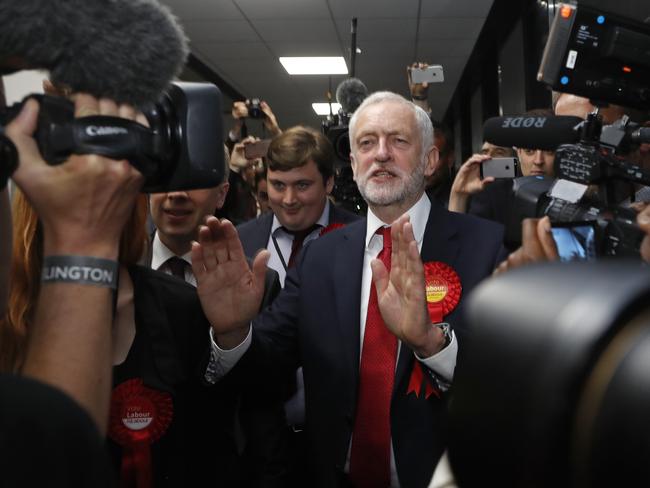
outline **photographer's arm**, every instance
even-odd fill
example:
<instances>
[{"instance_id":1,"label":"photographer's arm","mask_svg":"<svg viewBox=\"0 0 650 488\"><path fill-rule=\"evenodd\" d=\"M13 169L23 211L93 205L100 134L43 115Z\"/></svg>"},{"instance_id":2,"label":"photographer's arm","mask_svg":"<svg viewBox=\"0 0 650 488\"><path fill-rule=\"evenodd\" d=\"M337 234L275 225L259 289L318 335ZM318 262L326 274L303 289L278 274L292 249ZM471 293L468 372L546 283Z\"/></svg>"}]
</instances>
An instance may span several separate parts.
<instances>
[{"instance_id":1,"label":"photographer's arm","mask_svg":"<svg viewBox=\"0 0 650 488\"><path fill-rule=\"evenodd\" d=\"M267 102L263 101L260 104L261 111L265 114L264 123L265 128L269 131L269 136L274 137L282 133L276 118L270 107Z\"/></svg>"},{"instance_id":2,"label":"photographer's arm","mask_svg":"<svg viewBox=\"0 0 650 488\"><path fill-rule=\"evenodd\" d=\"M460 168L454 180L451 190L448 209L458 213L465 213L467 209L468 200L471 195L480 192L489 184L494 181L493 177L480 178L480 165L485 161L491 159L489 155L473 154Z\"/></svg>"},{"instance_id":3,"label":"photographer's arm","mask_svg":"<svg viewBox=\"0 0 650 488\"><path fill-rule=\"evenodd\" d=\"M407 67L407 74L409 89L413 103L419 106L428 113L431 113L431 108L428 101L428 83L412 83L411 70L415 68L423 69L428 67L428 63L417 62Z\"/></svg>"},{"instance_id":4,"label":"photographer's arm","mask_svg":"<svg viewBox=\"0 0 650 488\"><path fill-rule=\"evenodd\" d=\"M248 110L246 106L245 102L241 101L234 102L232 107L231 114L234 120L234 124L228 135L231 142L238 142L241 138L241 134L242 128L244 124L244 120L248 115Z\"/></svg>"},{"instance_id":5,"label":"photographer's arm","mask_svg":"<svg viewBox=\"0 0 650 488\"><path fill-rule=\"evenodd\" d=\"M36 126L39 107L36 101L30 99L16 119L7 127L6 133L18 148L20 163L13 177L39 215L44 237L44 256L85 256L113 261L117 260L120 235L143 181L142 176L126 161L117 161L93 155L73 155L63 165L49 166L43 160L32 136ZM22 373L63 390L88 411L102 433L106 431L111 387L112 311L113 290L107 287L59 281L42 282ZM118 106L110 100L98 100L88 95L76 95L75 116L110 115L133 119L136 111L126 106Z\"/></svg>"}]
</instances>

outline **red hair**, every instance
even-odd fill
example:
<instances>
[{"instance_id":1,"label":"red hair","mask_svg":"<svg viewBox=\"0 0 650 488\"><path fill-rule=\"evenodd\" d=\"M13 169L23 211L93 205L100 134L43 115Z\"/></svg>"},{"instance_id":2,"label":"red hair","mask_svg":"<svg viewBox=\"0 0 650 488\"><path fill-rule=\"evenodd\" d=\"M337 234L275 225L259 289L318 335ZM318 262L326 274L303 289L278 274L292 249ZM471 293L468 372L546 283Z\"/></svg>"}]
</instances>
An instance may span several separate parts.
<instances>
[{"instance_id":1,"label":"red hair","mask_svg":"<svg viewBox=\"0 0 650 488\"><path fill-rule=\"evenodd\" d=\"M24 359L28 331L33 322L36 304L40 288L40 277L43 254L43 238L41 226L36 213L22 192L17 189L12 206L13 222L13 251L10 274L11 282L6 316L0 320L0 371L11 372L19 370ZM148 242L148 236L146 232L146 220L148 211L146 195L142 194L138 198L131 215L124 228L120 241L119 262L124 265L136 264L145 253Z\"/></svg>"}]
</instances>

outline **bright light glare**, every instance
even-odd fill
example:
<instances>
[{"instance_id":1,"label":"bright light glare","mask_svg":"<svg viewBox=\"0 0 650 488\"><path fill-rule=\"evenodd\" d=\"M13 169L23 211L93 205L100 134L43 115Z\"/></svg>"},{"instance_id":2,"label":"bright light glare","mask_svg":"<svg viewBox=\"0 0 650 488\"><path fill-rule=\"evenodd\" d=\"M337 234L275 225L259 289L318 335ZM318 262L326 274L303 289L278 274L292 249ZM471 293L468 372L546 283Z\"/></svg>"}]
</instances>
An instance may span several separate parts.
<instances>
[{"instance_id":1,"label":"bright light glare","mask_svg":"<svg viewBox=\"0 0 650 488\"><path fill-rule=\"evenodd\" d=\"M333 75L344 74L348 74L347 66L343 57L280 57L279 60L286 70L291 75L305 75L328 74Z\"/></svg>"},{"instance_id":2,"label":"bright light glare","mask_svg":"<svg viewBox=\"0 0 650 488\"><path fill-rule=\"evenodd\" d=\"M329 109L330 104L325 102L326 103L312 103L312 106L317 115L321 116L325 116L330 114L330 107ZM332 103L332 114L337 114L341 107L340 103Z\"/></svg>"}]
</instances>

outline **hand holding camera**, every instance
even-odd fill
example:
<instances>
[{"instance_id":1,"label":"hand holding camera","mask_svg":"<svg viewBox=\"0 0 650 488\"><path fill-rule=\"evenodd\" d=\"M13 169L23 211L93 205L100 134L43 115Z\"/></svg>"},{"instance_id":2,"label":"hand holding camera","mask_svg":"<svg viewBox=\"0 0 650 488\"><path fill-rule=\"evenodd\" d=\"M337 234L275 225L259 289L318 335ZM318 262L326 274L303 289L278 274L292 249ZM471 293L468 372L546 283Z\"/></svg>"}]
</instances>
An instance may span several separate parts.
<instances>
[{"instance_id":1,"label":"hand holding camera","mask_svg":"<svg viewBox=\"0 0 650 488\"><path fill-rule=\"evenodd\" d=\"M248 168L253 165L258 157L253 155L247 147L250 146L255 147L260 142L264 142L252 136L249 136L234 146L230 159L230 168L234 171L239 173L243 170Z\"/></svg>"},{"instance_id":2,"label":"hand holding camera","mask_svg":"<svg viewBox=\"0 0 650 488\"><path fill-rule=\"evenodd\" d=\"M483 177L483 165L489 163L493 159L488 155L478 154L474 154L461 166L454 180L451 190L449 204L449 210L461 213L466 212L468 197L483 190L488 185L494 181L496 177L488 176Z\"/></svg>"},{"instance_id":3,"label":"hand holding camera","mask_svg":"<svg viewBox=\"0 0 650 488\"><path fill-rule=\"evenodd\" d=\"M419 101L423 101L427 100L428 94L428 86L430 83L443 82L444 78L443 69L441 65L429 65L423 62L417 62L406 68L407 72L409 84L409 89L413 100Z\"/></svg>"},{"instance_id":4,"label":"hand holding camera","mask_svg":"<svg viewBox=\"0 0 650 488\"><path fill-rule=\"evenodd\" d=\"M43 225L46 245L55 247L64 242L75 248L57 248L57 252L80 253L113 259L117 257L117 244L121 232L144 180L141 174L125 160L115 160L96 155L72 155L62 164L53 166L46 164L32 135L36 129L39 107L35 100L27 100L20 113L6 128L5 132L15 145L19 156L19 164L13 176L15 182L25 193L36 210ZM98 100L91 96L81 94L75 96L75 118L95 115L112 116L134 120L136 116L135 110L127 105L118 105L107 99Z\"/></svg>"}]
</instances>

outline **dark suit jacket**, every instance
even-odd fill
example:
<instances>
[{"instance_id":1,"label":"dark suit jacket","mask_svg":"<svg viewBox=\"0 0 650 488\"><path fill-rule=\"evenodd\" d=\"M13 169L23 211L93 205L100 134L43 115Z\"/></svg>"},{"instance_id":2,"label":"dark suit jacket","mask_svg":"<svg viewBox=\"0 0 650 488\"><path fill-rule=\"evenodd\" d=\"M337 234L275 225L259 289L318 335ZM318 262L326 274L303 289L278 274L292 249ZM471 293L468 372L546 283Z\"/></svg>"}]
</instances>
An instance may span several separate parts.
<instances>
[{"instance_id":1,"label":"dark suit jacket","mask_svg":"<svg viewBox=\"0 0 650 488\"><path fill-rule=\"evenodd\" d=\"M253 258L257 252L262 249L266 249L271 231L273 219L273 213L269 212L236 227L246 255ZM361 217L335 205L330 202L329 224L337 223L346 224L360 219Z\"/></svg>"},{"instance_id":2,"label":"dark suit jacket","mask_svg":"<svg viewBox=\"0 0 650 488\"><path fill-rule=\"evenodd\" d=\"M273 368L303 366L305 383L307 431L314 462L314 486L337 486L345 465L355 415L359 376L360 327L359 320L361 280L365 244L366 220L361 220L313 241L305 247L297 266L290 271L284 289L272 305L254 321L252 346L236 369L246 372L249 377L262 374L267 384L275 380ZM413 352L402 345L397 367L391 406L391 427L398 474L402 488L427 487L437 462L446 445L446 400L431 396L428 400L406 392L414 360ZM421 252L424 262L441 261L452 266L459 275L463 289L460 305L445 319L455 328L458 336L462 336L459 318L464 300L475 285L491 273L502 255L502 226L471 216L448 212L438 204L432 203Z\"/></svg>"}]
</instances>

